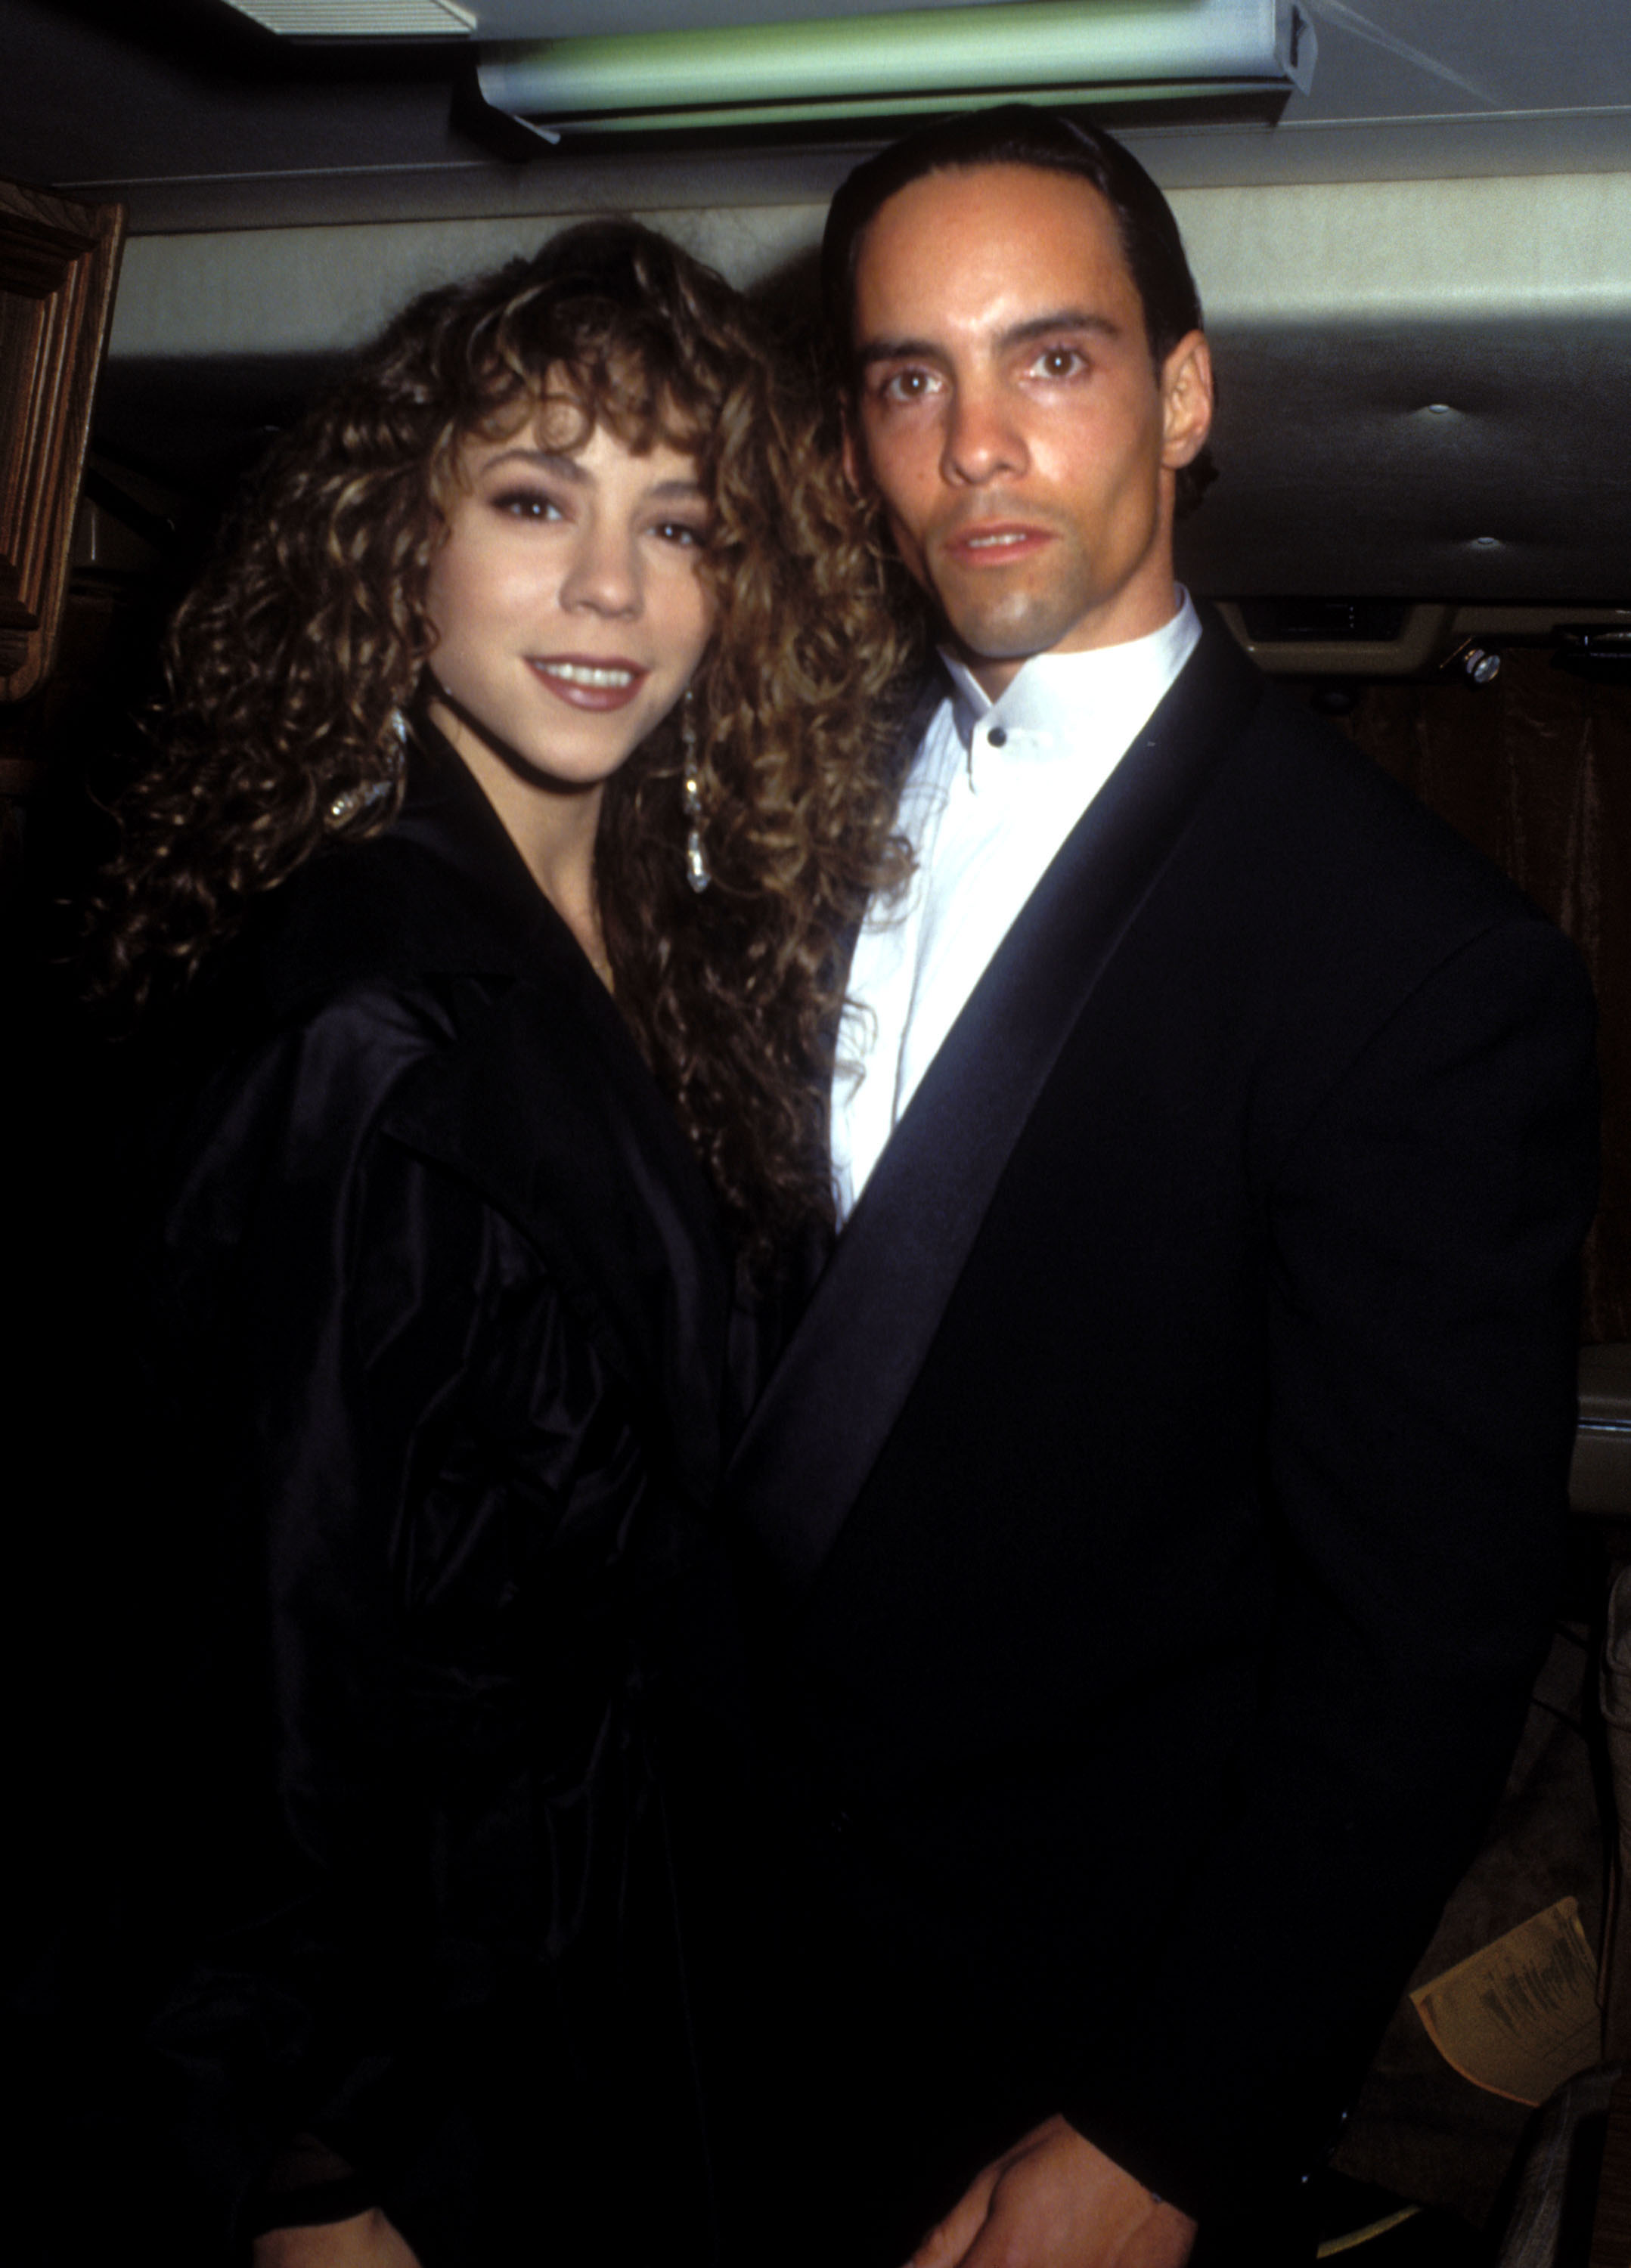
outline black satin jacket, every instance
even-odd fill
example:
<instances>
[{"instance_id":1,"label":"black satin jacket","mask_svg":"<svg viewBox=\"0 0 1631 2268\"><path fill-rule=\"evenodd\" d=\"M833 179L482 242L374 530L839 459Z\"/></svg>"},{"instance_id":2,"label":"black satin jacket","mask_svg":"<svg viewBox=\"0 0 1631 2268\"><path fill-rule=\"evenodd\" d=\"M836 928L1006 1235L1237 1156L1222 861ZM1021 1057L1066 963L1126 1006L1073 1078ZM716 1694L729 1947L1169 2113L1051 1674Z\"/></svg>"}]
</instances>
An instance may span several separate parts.
<instances>
[{"instance_id":1,"label":"black satin jacket","mask_svg":"<svg viewBox=\"0 0 1631 2268\"><path fill-rule=\"evenodd\" d=\"M141 2041L129 2088L139 2190L166 2219L175 2258L241 2259L255 2226L284 2218L265 2184L290 2134L314 2133L405 2231L427 2268L516 2258L699 2261L712 2254L703 2115L689 2035L679 1905L706 1889L675 1877L675 1809L720 1797L703 1750L728 1712L729 1614L702 1518L719 1467L731 1267L711 1193L610 1000L446 743L422 729L402 819L380 839L321 854L266 900L156 1050L144 1111L136 1326L145 1437L131 1452L163 1475L159 1512L141 1537L135 1822L127 1920Z\"/></svg>"}]
</instances>

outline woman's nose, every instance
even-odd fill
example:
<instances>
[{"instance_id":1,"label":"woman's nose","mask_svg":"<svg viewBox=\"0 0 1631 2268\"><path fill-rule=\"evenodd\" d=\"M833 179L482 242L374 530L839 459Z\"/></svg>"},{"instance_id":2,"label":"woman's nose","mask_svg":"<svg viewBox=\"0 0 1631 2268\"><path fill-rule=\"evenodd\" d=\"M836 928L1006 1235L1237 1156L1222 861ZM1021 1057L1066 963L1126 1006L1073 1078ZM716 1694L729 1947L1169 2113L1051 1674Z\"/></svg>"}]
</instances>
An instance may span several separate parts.
<instances>
[{"instance_id":1,"label":"woman's nose","mask_svg":"<svg viewBox=\"0 0 1631 2268\"><path fill-rule=\"evenodd\" d=\"M561 604L565 610L582 610L609 616L628 616L639 611L642 595L636 547L632 537L625 531L592 524L585 526L561 586Z\"/></svg>"}]
</instances>

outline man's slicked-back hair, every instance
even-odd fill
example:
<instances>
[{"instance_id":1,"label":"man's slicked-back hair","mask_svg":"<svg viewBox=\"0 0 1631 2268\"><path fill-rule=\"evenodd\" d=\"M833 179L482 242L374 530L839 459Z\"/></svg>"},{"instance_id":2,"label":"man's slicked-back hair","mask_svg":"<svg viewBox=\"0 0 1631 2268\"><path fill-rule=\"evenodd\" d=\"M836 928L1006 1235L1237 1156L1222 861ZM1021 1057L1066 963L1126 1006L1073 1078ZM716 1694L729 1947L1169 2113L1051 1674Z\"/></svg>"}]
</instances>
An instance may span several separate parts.
<instances>
[{"instance_id":1,"label":"man's slicked-back hair","mask_svg":"<svg viewBox=\"0 0 1631 2268\"><path fill-rule=\"evenodd\" d=\"M1150 352L1157 372L1178 342L1203 324L1201 304L1177 222L1164 195L1133 156L1103 129L1027 105L1012 103L933 123L889 146L851 173L834 197L825 228L822 256L823 296L829 334L847 387L855 386L854 291L860 250L867 228L885 203L911 183L934 173L1017 166L1081 178L1103 195L1114 216L1125 262L1141 304ZM1215 472L1206 451L1178 475L1178 509L1191 508Z\"/></svg>"}]
</instances>

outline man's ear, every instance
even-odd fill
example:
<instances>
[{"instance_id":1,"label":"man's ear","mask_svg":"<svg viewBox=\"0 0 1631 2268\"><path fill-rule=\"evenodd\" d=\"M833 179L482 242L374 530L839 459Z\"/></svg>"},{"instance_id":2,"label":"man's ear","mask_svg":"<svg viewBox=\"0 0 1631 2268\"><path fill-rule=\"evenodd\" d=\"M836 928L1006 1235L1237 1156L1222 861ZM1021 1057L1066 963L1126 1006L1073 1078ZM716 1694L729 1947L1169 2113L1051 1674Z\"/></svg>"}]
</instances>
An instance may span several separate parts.
<instances>
[{"instance_id":1,"label":"man's ear","mask_svg":"<svg viewBox=\"0 0 1631 2268\"><path fill-rule=\"evenodd\" d=\"M1193 461L1206 443L1213 418L1214 394L1208 343L1202 331L1193 330L1178 342L1164 361L1160 379L1163 426L1162 463L1164 468L1175 470Z\"/></svg>"}]
</instances>

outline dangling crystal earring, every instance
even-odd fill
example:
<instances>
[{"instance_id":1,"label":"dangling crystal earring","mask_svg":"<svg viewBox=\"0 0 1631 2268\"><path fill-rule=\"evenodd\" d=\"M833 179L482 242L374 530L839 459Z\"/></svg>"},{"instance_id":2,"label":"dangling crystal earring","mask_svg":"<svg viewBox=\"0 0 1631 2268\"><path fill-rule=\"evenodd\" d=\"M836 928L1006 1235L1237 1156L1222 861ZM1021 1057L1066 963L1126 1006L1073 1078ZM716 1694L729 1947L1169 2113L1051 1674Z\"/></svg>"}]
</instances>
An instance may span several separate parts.
<instances>
[{"instance_id":1,"label":"dangling crystal earring","mask_svg":"<svg viewBox=\"0 0 1631 2268\"><path fill-rule=\"evenodd\" d=\"M680 733L683 757L682 805L688 821L685 853L686 879L691 890L697 895L708 888L712 878L704 847L700 824L704 806L697 763L697 734L692 693L688 689L683 698L680 714Z\"/></svg>"},{"instance_id":2,"label":"dangling crystal earring","mask_svg":"<svg viewBox=\"0 0 1631 2268\"><path fill-rule=\"evenodd\" d=\"M410 740L410 726L401 709L392 709L388 721L394 741L387 756L390 778L353 787L336 795L327 806L326 825L334 829L341 829L360 816L373 811L391 792L393 784L401 777Z\"/></svg>"}]
</instances>

